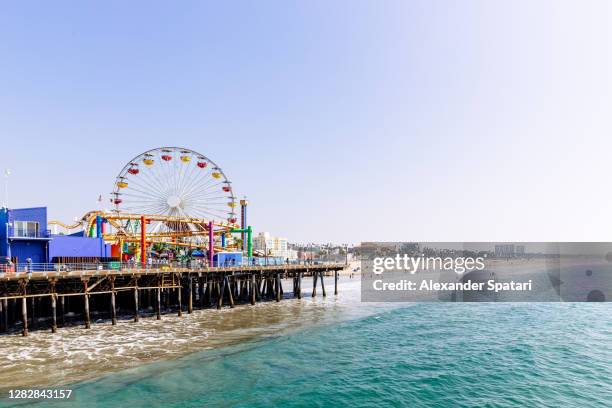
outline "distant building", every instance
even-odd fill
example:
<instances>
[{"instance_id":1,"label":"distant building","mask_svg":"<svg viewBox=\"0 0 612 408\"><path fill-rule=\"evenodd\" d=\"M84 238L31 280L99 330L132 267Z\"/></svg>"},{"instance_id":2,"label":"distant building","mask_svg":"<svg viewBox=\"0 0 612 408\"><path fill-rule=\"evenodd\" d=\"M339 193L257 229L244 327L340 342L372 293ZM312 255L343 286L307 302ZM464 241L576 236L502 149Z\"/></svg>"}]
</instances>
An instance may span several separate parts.
<instances>
[{"instance_id":1,"label":"distant building","mask_svg":"<svg viewBox=\"0 0 612 408\"><path fill-rule=\"evenodd\" d=\"M515 245L511 244L502 244L498 245L495 245L495 256L500 257L513 257L515 254ZM524 248L523 246L523 250L524 252Z\"/></svg>"},{"instance_id":2,"label":"distant building","mask_svg":"<svg viewBox=\"0 0 612 408\"><path fill-rule=\"evenodd\" d=\"M313 260L315 257L315 253L316 252L312 251L301 250L297 252L297 256L299 260Z\"/></svg>"},{"instance_id":3,"label":"distant building","mask_svg":"<svg viewBox=\"0 0 612 408\"><path fill-rule=\"evenodd\" d=\"M525 255L525 246L523 245L516 245L515 248L515 252L516 256L521 256Z\"/></svg>"},{"instance_id":4,"label":"distant building","mask_svg":"<svg viewBox=\"0 0 612 408\"><path fill-rule=\"evenodd\" d=\"M260 232L253 240L253 249L268 256L277 257L284 259L295 260L298 256L297 251L293 249L289 249L288 240L285 238L271 236L270 232Z\"/></svg>"}]
</instances>

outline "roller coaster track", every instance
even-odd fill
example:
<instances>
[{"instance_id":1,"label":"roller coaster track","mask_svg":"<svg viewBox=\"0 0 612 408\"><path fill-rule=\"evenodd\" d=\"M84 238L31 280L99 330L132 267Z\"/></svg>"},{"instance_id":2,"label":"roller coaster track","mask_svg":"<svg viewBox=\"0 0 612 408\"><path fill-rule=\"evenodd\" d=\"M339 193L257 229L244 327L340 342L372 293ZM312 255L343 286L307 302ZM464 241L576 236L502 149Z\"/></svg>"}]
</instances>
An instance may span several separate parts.
<instances>
[{"instance_id":1,"label":"roller coaster track","mask_svg":"<svg viewBox=\"0 0 612 408\"><path fill-rule=\"evenodd\" d=\"M107 221L115 230L114 232L107 232L102 235L106 242L139 242L141 237L139 232L127 230L124 223L128 221L140 221L142 217L149 221L154 221L177 225L187 224L192 225L195 229L173 231L155 232L147 232L146 239L149 243L164 242L168 243L172 245L194 247L207 247L208 243L186 242L180 242L180 238L207 237L209 233L208 228L210 220L183 216L149 215L133 214L97 211L90 211L83 216L80 221L70 224L55 220L49 221L48 225L57 225L69 230L80 228L88 230L95 225L98 216ZM214 222L215 229L214 234L218 235L224 232L229 234L231 230L239 226L225 222Z\"/></svg>"}]
</instances>

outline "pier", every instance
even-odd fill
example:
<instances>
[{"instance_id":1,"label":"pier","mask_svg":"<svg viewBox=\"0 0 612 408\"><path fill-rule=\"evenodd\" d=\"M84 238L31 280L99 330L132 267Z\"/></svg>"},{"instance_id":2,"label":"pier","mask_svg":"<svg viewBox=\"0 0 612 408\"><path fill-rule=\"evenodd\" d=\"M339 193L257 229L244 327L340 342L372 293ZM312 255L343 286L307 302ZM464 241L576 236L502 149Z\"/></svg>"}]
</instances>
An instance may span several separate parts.
<instances>
[{"instance_id":1,"label":"pier","mask_svg":"<svg viewBox=\"0 0 612 408\"><path fill-rule=\"evenodd\" d=\"M315 298L319 285L322 297L327 295L323 280L328 276L334 280L334 295L338 294L338 272L345 268L346 264L294 264L265 266L195 267L164 265L143 266L130 264L52 264L18 272L8 271L0 274L0 333L20 333L26 337L30 330L49 330L54 333L62 326L80 324L89 329L92 323L92 316L110 321L110 325L116 325L118 317L131 317L137 323L144 312L154 311L152 318L161 319L164 314L175 313L179 316L192 313L194 309L232 307L239 305L253 305L262 301L281 301L285 296L282 279L292 279L291 296L298 299L308 295ZM312 292L308 294L302 293L302 281L307 278L313 279Z\"/></svg>"}]
</instances>

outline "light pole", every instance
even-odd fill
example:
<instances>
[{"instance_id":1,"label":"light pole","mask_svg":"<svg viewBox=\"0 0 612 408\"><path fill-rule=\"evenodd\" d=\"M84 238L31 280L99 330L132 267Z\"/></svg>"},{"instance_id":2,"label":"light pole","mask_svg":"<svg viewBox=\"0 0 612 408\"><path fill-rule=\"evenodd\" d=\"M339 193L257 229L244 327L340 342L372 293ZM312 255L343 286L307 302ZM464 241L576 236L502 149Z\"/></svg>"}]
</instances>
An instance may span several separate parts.
<instances>
[{"instance_id":1,"label":"light pole","mask_svg":"<svg viewBox=\"0 0 612 408\"><path fill-rule=\"evenodd\" d=\"M6 170L5 168L5 174L4 193L4 205L2 205L6 208L8 208L8 179L11 173L11 170L7 168Z\"/></svg>"}]
</instances>

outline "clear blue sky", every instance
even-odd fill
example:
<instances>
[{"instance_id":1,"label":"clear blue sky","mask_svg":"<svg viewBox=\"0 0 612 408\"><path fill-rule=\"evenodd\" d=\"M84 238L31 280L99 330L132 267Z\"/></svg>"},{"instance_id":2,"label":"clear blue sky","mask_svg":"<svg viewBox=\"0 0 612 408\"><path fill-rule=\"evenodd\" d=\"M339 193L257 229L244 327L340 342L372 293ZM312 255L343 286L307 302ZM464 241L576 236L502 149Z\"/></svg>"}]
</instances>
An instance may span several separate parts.
<instances>
[{"instance_id":1,"label":"clear blue sky","mask_svg":"<svg viewBox=\"0 0 612 408\"><path fill-rule=\"evenodd\" d=\"M239 194L249 196L252 226L296 241L355 242L362 240L612 240L611 171L612 140L612 11L607 1L263 1L207 2L203 1L3 2L0 14L0 115L1 167L10 167L9 204L14 207L48 205L51 218L69 220L95 207L97 196L111 192L116 175L128 159L145 150L162 145L180 145L202 152L222 166Z\"/></svg>"}]
</instances>

